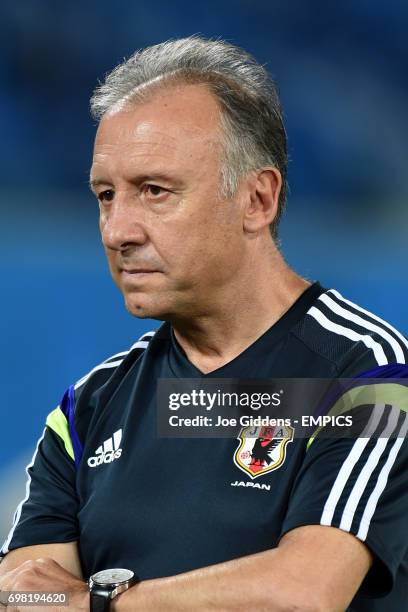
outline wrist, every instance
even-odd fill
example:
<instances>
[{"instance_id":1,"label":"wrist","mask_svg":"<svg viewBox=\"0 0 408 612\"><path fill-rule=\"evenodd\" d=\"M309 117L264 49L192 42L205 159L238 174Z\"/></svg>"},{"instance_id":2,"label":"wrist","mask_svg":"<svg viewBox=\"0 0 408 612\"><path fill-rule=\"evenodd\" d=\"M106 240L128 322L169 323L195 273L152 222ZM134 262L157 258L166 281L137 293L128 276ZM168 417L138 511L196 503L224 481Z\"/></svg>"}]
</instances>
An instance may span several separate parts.
<instances>
[{"instance_id":1,"label":"wrist","mask_svg":"<svg viewBox=\"0 0 408 612\"><path fill-rule=\"evenodd\" d=\"M121 593L111 601L111 612L133 612L139 604L137 603L138 597L137 592L141 586L141 582L135 584L125 591Z\"/></svg>"},{"instance_id":2,"label":"wrist","mask_svg":"<svg viewBox=\"0 0 408 612\"><path fill-rule=\"evenodd\" d=\"M80 612L89 612L90 608L90 595L88 586L85 582L84 588L73 593L71 591L69 598L69 602L68 609L74 609Z\"/></svg>"},{"instance_id":3,"label":"wrist","mask_svg":"<svg viewBox=\"0 0 408 612\"><path fill-rule=\"evenodd\" d=\"M84 610L85 612L89 612L90 608L90 596L89 589L87 588L85 593L84 594L81 602L81 606L80 610Z\"/></svg>"},{"instance_id":4,"label":"wrist","mask_svg":"<svg viewBox=\"0 0 408 612\"><path fill-rule=\"evenodd\" d=\"M125 568L112 568L99 571L94 574L89 578L90 604L90 608L91 612L111 612L118 608L116 606L119 597L135 584L139 582L139 578L135 575L133 571Z\"/></svg>"}]
</instances>

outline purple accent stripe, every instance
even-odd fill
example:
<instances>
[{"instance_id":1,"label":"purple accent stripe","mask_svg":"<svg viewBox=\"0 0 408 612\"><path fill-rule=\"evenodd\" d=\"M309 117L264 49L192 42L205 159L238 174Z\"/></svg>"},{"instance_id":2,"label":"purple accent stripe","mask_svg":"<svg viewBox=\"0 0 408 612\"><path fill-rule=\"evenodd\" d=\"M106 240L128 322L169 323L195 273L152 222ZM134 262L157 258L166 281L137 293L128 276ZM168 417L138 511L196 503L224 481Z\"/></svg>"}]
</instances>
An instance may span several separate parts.
<instances>
[{"instance_id":1,"label":"purple accent stripe","mask_svg":"<svg viewBox=\"0 0 408 612\"><path fill-rule=\"evenodd\" d=\"M313 416L319 416L326 415L340 397L350 389L365 385L376 384L378 378L387 379L398 379L400 384L408 386L408 366L403 364L387 364L362 373L352 379L348 380L335 381L335 388L330 391L324 398L320 405ZM372 380L363 380L365 379L374 379ZM403 381L399 379L407 379Z\"/></svg>"},{"instance_id":2,"label":"purple accent stripe","mask_svg":"<svg viewBox=\"0 0 408 612\"><path fill-rule=\"evenodd\" d=\"M75 466L78 468L83 453L83 449L76 431L74 422L75 414L75 390L72 384L67 390L64 395L61 402L60 407L61 410L67 419L70 436L74 453Z\"/></svg>"},{"instance_id":3,"label":"purple accent stripe","mask_svg":"<svg viewBox=\"0 0 408 612\"><path fill-rule=\"evenodd\" d=\"M404 364L389 364L387 365L379 366L369 371L361 373L358 378L397 378L408 378L408 366Z\"/></svg>"}]
</instances>

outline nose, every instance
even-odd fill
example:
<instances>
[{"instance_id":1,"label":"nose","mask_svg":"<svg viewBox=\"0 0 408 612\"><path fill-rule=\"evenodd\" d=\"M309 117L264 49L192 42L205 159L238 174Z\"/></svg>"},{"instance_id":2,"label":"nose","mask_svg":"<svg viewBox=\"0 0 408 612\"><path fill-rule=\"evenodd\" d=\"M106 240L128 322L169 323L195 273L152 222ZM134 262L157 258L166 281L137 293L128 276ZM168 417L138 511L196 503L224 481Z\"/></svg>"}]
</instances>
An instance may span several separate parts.
<instances>
[{"instance_id":1,"label":"nose","mask_svg":"<svg viewBox=\"0 0 408 612\"><path fill-rule=\"evenodd\" d=\"M100 220L100 228L102 240L105 248L122 251L133 245L141 245L146 242L147 236L143 221L139 209L139 203L133 200L130 202L125 199L117 196L107 209L101 211Z\"/></svg>"}]
</instances>

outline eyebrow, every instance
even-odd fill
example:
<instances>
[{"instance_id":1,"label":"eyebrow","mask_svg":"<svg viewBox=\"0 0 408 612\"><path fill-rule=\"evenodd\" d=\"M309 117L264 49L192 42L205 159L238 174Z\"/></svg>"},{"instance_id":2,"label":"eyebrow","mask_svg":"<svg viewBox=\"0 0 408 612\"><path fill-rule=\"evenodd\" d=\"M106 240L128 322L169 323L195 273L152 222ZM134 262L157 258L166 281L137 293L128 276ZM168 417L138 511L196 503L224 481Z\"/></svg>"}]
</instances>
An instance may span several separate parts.
<instances>
[{"instance_id":1,"label":"eyebrow","mask_svg":"<svg viewBox=\"0 0 408 612\"><path fill-rule=\"evenodd\" d=\"M137 175L132 178L130 182L137 185L142 183L146 181L156 180L160 180L171 184L176 187L183 187L185 182L181 180L162 172L153 172L148 174ZM96 178L94 179L90 179L89 184L90 189L93 190L98 186L102 185L113 186L110 180L102 178Z\"/></svg>"},{"instance_id":2,"label":"eyebrow","mask_svg":"<svg viewBox=\"0 0 408 612\"><path fill-rule=\"evenodd\" d=\"M111 185L111 184L108 180L100 178L98 179L90 179L88 184L90 189L93 191L95 187L99 186L100 185Z\"/></svg>"}]
</instances>

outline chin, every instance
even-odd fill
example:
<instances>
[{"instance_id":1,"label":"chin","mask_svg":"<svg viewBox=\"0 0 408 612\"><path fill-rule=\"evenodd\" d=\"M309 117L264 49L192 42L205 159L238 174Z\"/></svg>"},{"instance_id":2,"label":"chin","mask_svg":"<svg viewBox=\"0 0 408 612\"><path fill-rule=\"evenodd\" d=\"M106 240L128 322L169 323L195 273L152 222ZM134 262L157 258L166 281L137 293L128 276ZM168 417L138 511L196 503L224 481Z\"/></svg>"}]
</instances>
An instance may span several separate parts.
<instances>
[{"instance_id":1,"label":"chin","mask_svg":"<svg viewBox=\"0 0 408 612\"><path fill-rule=\"evenodd\" d=\"M138 318L143 319L148 319L167 320L166 312L161 308L156 305L147 303L151 300L138 299L134 297L132 297L128 299L125 298L125 304L127 309L130 314Z\"/></svg>"}]
</instances>

